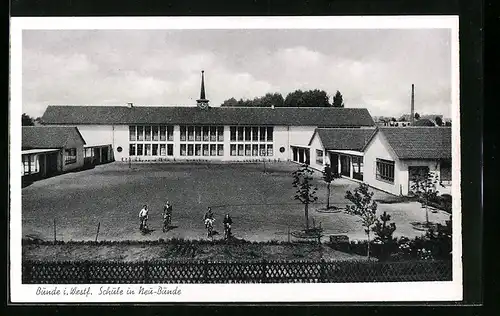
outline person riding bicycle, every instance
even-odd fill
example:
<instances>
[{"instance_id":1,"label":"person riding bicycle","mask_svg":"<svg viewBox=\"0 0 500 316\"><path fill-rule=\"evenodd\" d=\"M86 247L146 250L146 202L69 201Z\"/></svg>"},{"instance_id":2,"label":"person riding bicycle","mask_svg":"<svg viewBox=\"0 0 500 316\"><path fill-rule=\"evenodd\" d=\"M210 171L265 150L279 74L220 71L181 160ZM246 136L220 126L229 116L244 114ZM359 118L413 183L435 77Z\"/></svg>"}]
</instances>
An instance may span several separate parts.
<instances>
[{"instance_id":1,"label":"person riding bicycle","mask_svg":"<svg viewBox=\"0 0 500 316\"><path fill-rule=\"evenodd\" d=\"M171 223L172 211L172 205L167 201L163 209L163 232L165 232L167 230Z\"/></svg>"},{"instance_id":2,"label":"person riding bicycle","mask_svg":"<svg viewBox=\"0 0 500 316\"><path fill-rule=\"evenodd\" d=\"M208 209L204 216L204 222L205 226L207 229L211 226L213 225L214 217L214 215L210 207L208 207ZM209 230L208 235L210 238L210 232Z\"/></svg>"},{"instance_id":3,"label":"person riding bicycle","mask_svg":"<svg viewBox=\"0 0 500 316\"><path fill-rule=\"evenodd\" d=\"M149 213L148 206L146 205L144 205L139 214L140 224L140 230L147 229L148 211Z\"/></svg>"},{"instance_id":4,"label":"person riding bicycle","mask_svg":"<svg viewBox=\"0 0 500 316\"><path fill-rule=\"evenodd\" d=\"M228 239L231 235L231 226L233 222L232 219L229 214L226 214L223 221L225 233L225 238Z\"/></svg>"}]
</instances>

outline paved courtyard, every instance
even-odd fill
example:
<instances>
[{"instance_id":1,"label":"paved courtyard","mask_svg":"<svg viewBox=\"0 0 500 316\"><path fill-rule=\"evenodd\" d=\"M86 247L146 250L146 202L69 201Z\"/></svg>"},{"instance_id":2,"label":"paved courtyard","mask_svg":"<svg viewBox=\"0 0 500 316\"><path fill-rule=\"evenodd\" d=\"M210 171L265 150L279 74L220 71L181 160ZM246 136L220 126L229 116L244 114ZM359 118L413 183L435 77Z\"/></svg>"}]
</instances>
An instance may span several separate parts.
<instances>
[{"instance_id":1,"label":"paved courtyard","mask_svg":"<svg viewBox=\"0 0 500 316\"><path fill-rule=\"evenodd\" d=\"M30 235L49 240L53 239L53 222L55 218L58 240L94 240L100 222L99 240L140 240L164 238L183 238L196 239L207 238L202 219L207 207L211 206L216 215L215 230L222 233L222 220L225 213L229 212L233 219L233 232L236 237L254 241L287 240L287 232L304 228L304 206L293 199L294 192L291 173L299 167L292 163L279 163L265 164L268 173L264 173L264 165L255 163L241 164L181 164L159 164L129 165L118 163L112 163L84 171L66 174L36 182L22 190L22 208L23 236ZM326 186L318 172L315 182L318 187L318 203L311 206L310 221L320 222L326 234L346 234L352 239L366 238L360 223L355 217L342 213L321 213L316 211L326 200ZM417 202L391 204L379 204L379 212L388 211L397 226L396 235L412 237L423 234L412 227L411 222L425 221L425 212ZM332 184L331 203L343 206L348 202L344 197L346 190L353 190L359 184L345 179L338 179ZM161 232L161 216L162 206L168 198L173 205L173 225L178 226L166 233ZM139 232L138 214L143 204L148 204L150 208L149 226L153 231L145 236ZM443 223L449 217L445 212L430 213L430 221ZM375 199L387 198L388 194L375 190Z\"/></svg>"}]
</instances>

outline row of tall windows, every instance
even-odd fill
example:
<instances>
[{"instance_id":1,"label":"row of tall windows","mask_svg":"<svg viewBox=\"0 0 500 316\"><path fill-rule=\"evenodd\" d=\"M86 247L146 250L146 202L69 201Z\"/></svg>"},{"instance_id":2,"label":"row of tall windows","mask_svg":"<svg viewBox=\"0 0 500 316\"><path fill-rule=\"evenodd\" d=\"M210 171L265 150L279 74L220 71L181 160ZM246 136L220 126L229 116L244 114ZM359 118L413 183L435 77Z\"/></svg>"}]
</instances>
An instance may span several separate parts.
<instances>
[{"instance_id":1,"label":"row of tall windows","mask_svg":"<svg viewBox=\"0 0 500 316\"><path fill-rule=\"evenodd\" d=\"M173 133L174 127L170 125L155 125L151 126L147 125L146 126L138 125L129 126L129 140L132 141L173 141Z\"/></svg>"},{"instance_id":2,"label":"row of tall windows","mask_svg":"<svg viewBox=\"0 0 500 316\"><path fill-rule=\"evenodd\" d=\"M271 144L230 144L230 155L233 156L274 156L273 149L273 145Z\"/></svg>"},{"instance_id":3,"label":"row of tall windows","mask_svg":"<svg viewBox=\"0 0 500 316\"><path fill-rule=\"evenodd\" d=\"M146 143L146 144L139 143L137 144L129 144L129 156L172 156L175 154L173 153L174 149L173 144L154 144L156 143L150 144Z\"/></svg>"},{"instance_id":4,"label":"row of tall windows","mask_svg":"<svg viewBox=\"0 0 500 316\"><path fill-rule=\"evenodd\" d=\"M180 125L180 140L183 141L211 142L224 142L224 126L192 126Z\"/></svg>"},{"instance_id":5,"label":"row of tall windows","mask_svg":"<svg viewBox=\"0 0 500 316\"><path fill-rule=\"evenodd\" d=\"M245 126L247 127L239 126L230 126L230 142L273 142L273 127Z\"/></svg>"},{"instance_id":6,"label":"row of tall windows","mask_svg":"<svg viewBox=\"0 0 500 316\"><path fill-rule=\"evenodd\" d=\"M224 144L180 144L180 155L183 156L224 156Z\"/></svg>"}]
</instances>

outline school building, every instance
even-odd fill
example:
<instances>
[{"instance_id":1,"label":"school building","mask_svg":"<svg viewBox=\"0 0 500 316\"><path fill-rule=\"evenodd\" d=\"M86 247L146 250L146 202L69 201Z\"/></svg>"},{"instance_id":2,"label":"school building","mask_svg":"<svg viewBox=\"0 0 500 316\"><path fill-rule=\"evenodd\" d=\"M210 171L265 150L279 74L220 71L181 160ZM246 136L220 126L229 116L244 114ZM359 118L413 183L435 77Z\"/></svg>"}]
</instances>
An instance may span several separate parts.
<instances>
[{"instance_id":1,"label":"school building","mask_svg":"<svg viewBox=\"0 0 500 316\"><path fill-rule=\"evenodd\" d=\"M84 164L83 158L85 141L76 127L44 126L23 126L22 131L22 178L26 181L49 177L64 172L81 168Z\"/></svg>"},{"instance_id":2,"label":"school building","mask_svg":"<svg viewBox=\"0 0 500 316\"><path fill-rule=\"evenodd\" d=\"M380 127L372 130L360 129L329 129L320 128L316 130L309 143L313 156L311 160L311 166L317 169L323 169L325 164L329 164L343 177L366 183L371 186L396 195L408 195L412 187L412 180L416 175L432 172L437 176L438 183L437 188L440 194L451 194L451 176L452 140L450 127L410 127L402 129L395 127Z\"/></svg>"},{"instance_id":3,"label":"school building","mask_svg":"<svg viewBox=\"0 0 500 316\"><path fill-rule=\"evenodd\" d=\"M232 161L290 161L307 164L322 171L325 164L331 164L344 177L367 183L371 186L398 195L405 195L409 193L411 175L427 170L436 171L448 189L451 182L451 129L443 127L409 127L405 128L377 127L368 110L362 108L306 107L210 107L205 95L204 76L202 71L201 93L196 106L135 106L131 103L126 106L92 106L52 105L47 108L42 118L45 126L77 127L86 143L84 158L112 161L133 162L199 160Z\"/></svg>"}]
</instances>

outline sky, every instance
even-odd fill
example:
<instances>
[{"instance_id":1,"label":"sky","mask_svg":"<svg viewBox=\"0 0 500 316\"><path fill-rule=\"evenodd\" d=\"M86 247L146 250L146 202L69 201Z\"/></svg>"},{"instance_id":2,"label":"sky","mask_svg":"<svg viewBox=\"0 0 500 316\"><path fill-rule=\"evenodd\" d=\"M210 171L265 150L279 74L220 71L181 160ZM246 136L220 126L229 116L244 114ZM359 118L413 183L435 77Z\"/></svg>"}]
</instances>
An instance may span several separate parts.
<instances>
[{"instance_id":1,"label":"sky","mask_svg":"<svg viewBox=\"0 0 500 316\"><path fill-rule=\"evenodd\" d=\"M323 89L332 97L338 89L342 93L346 107L367 108L372 116L399 116L410 112L411 84L415 84L415 111L421 114L440 114L451 117L451 31L447 29L381 29L351 30L341 29L309 30L253 30L234 29L228 30L23 30L22 74L23 112L34 117L41 116L48 105L126 105L129 101L137 105L195 105L200 93L201 70L205 71L206 94L211 106L218 106L228 98L244 99L258 97L270 92L279 92L285 96L297 89Z\"/></svg>"}]
</instances>

